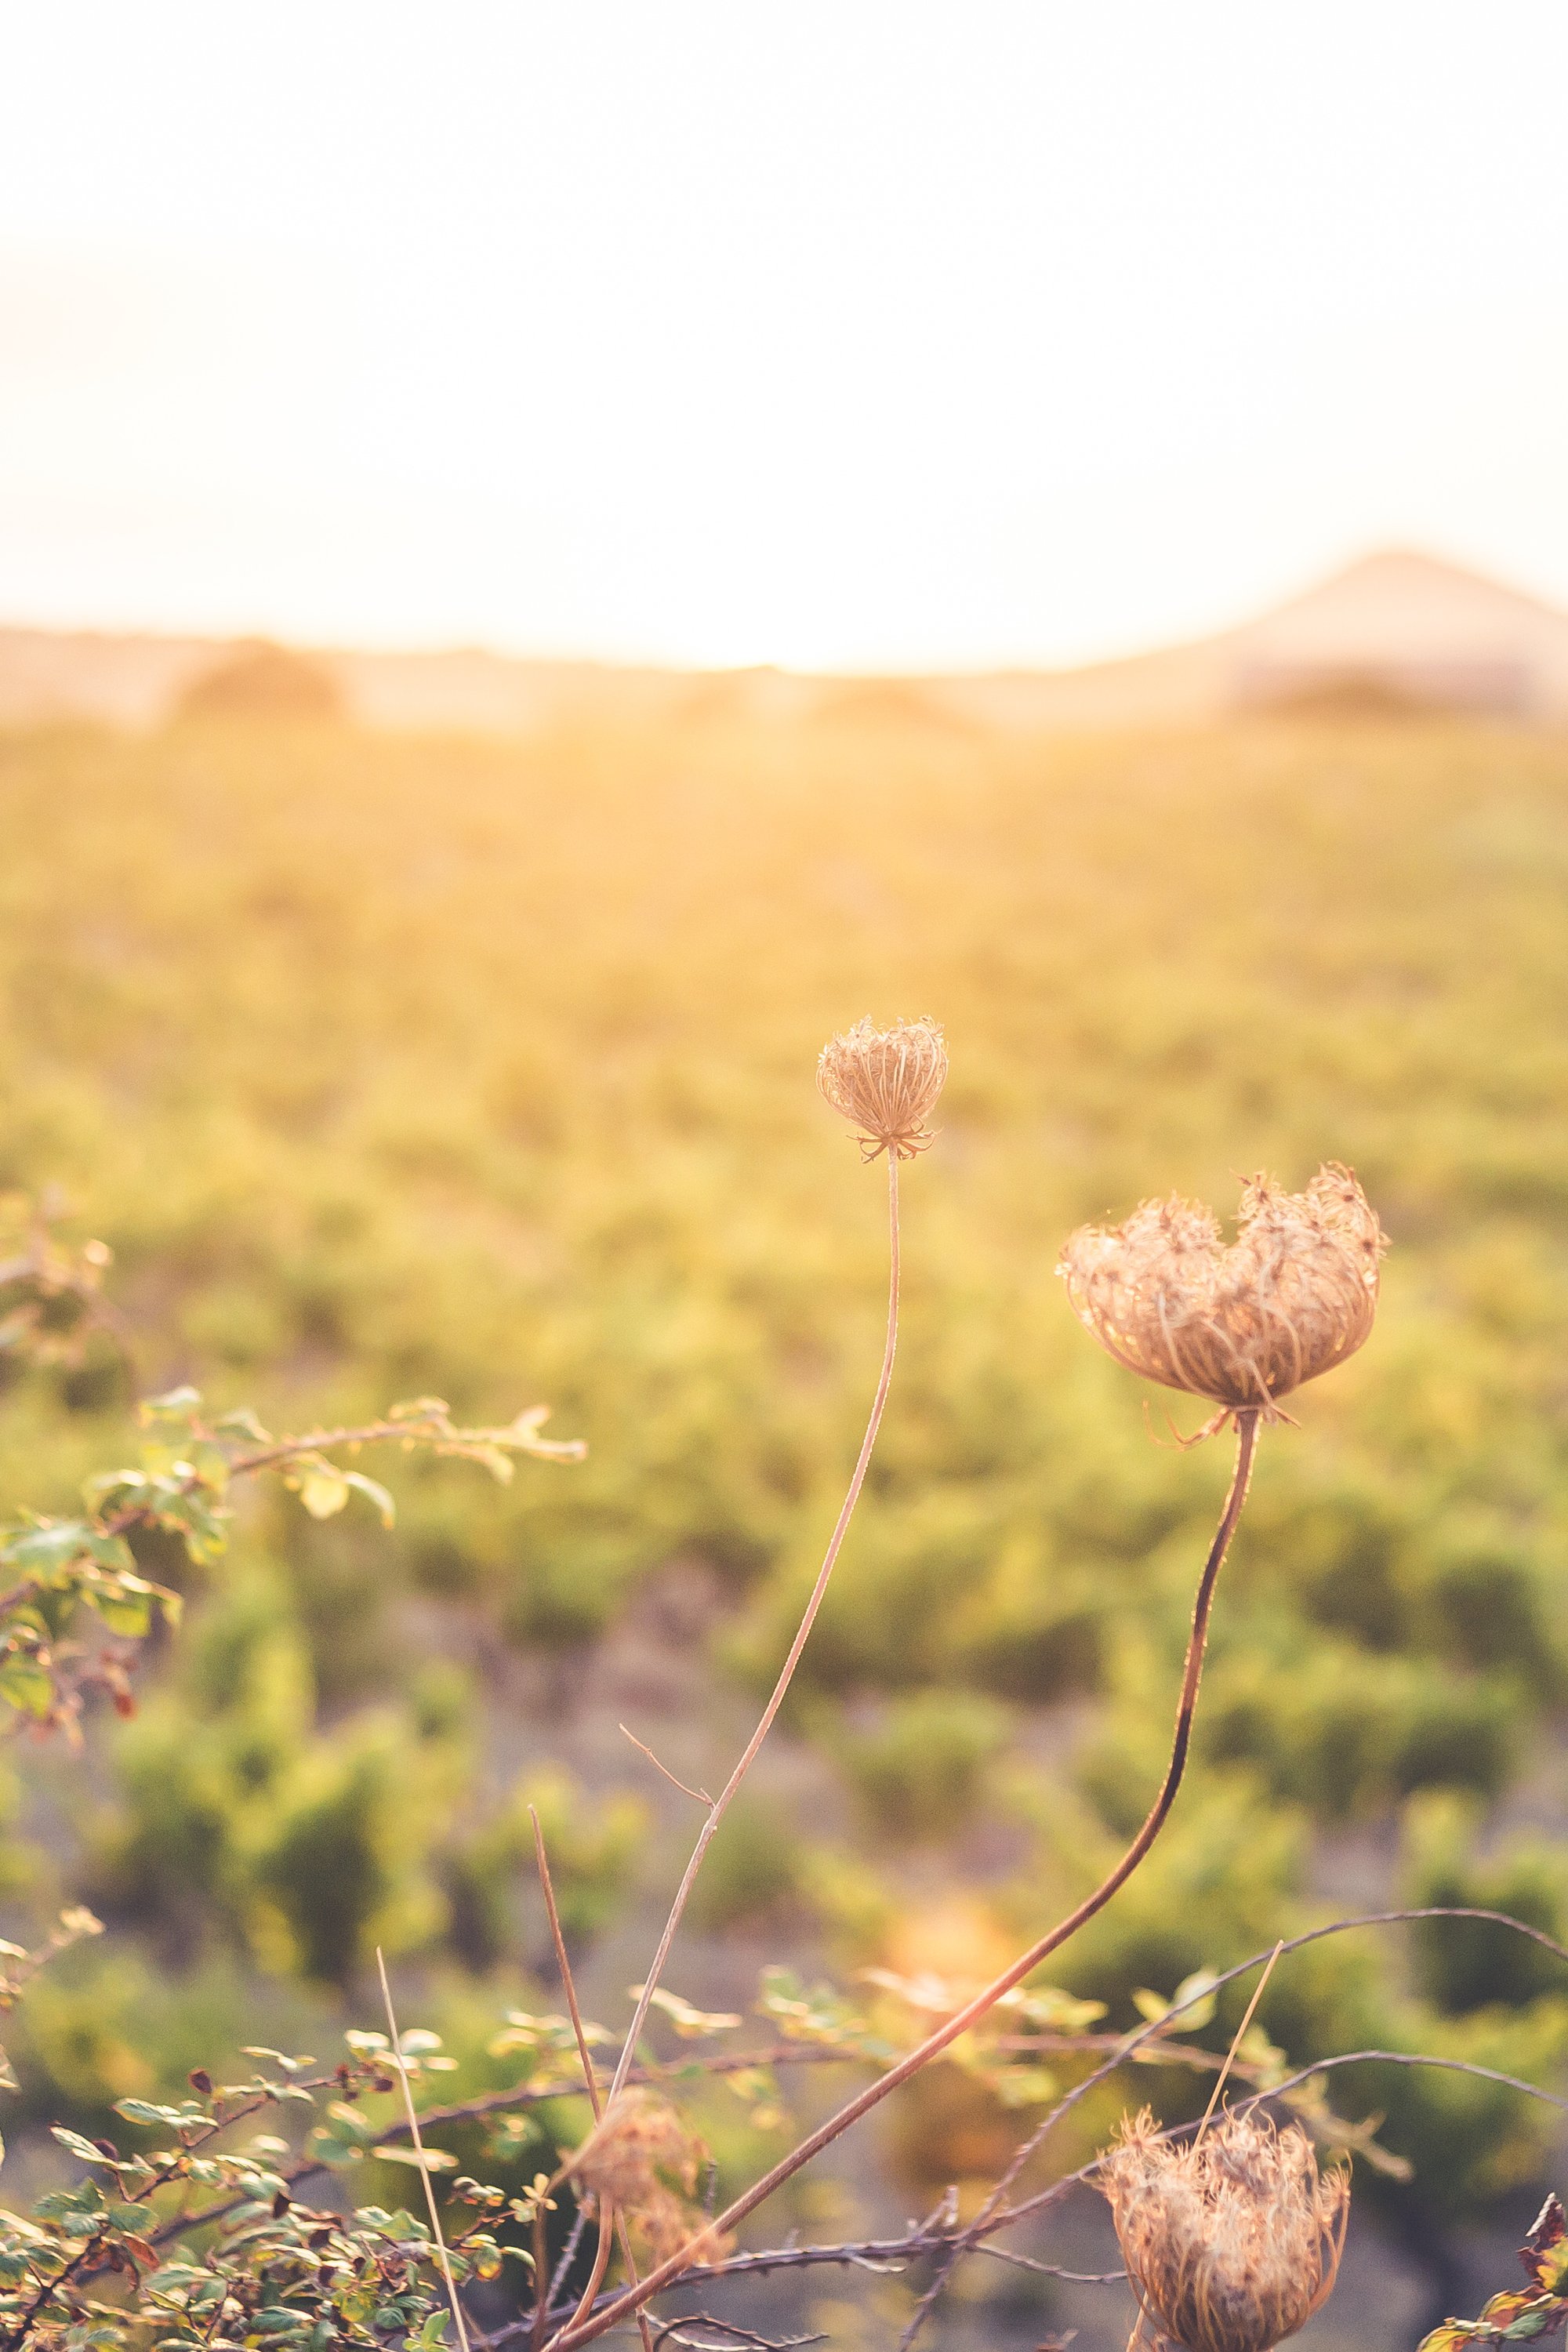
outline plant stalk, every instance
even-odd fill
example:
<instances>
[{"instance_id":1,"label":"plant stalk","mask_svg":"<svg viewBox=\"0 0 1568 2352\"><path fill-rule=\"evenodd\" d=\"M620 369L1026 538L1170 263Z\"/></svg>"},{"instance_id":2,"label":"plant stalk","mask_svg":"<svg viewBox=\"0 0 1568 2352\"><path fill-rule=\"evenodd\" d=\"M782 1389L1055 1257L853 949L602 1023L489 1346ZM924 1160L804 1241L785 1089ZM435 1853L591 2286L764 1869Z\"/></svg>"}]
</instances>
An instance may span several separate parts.
<instances>
[{"instance_id":1,"label":"plant stalk","mask_svg":"<svg viewBox=\"0 0 1568 2352\"><path fill-rule=\"evenodd\" d=\"M784 1698L823 1600L866 1476L890 1386L897 1342L900 1275L898 1162L896 1152L888 1151L889 1185L889 1284L886 1337L880 1374L857 1462L814 1587L768 1704L726 1784L710 1805L681 1880L646 1979L610 2084L606 2104L612 2103L625 2086L650 2006L694 1884L714 1834L761 1748Z\"/></svg>"},{"instance_id":2,"label":"plant stalk","mask_svg":"<svg viewBox=\"0 0 1568 2352\"><path fill-rule=\"evenodd\" d=\"M1068 1916L914 2049L817 2127L718 2217L712 2227L721 2233L736 2226L816 2154L973 2026L1004 1996L1104 1907L1144 1859L1168 1816L1184 1774L1215 1587L1248 1491L1260 1414L1249 1408L1237 1415L1237 1457L1229 1490L1200 1579L1187 1649L1170 1762L1159 1793L1144 1822L1123 1855L1097 1888ZM628 2318L642 2302L671 2283L686 2265L679 2252L646 2276L639 2287L618 2297L582 2325L564 2330L552 2340L549 2352L568 2352Z\"/></svg>"}]
</instances>

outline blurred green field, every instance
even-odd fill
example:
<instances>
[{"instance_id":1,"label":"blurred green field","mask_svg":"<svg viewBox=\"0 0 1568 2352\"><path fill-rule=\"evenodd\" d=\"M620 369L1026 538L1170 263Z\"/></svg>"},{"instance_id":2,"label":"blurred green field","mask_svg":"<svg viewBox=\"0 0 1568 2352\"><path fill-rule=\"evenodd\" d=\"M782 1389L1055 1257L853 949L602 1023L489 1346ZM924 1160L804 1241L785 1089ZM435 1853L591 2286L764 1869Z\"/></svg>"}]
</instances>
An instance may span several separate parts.
<instances>
[{"instance_id":1,"label":"blurred green field","mask_svg":"<svg viewBox=\"0 0 1568 2352\"><path fill-rule=\"evenodd\" d=\"M1270 1432L1219 1612L1193 1781L1153 1864L1064 1958L1063 1979L1112 2004L1269 1940L1348 1885L1508 1897L1546 1925L1568 1917L1559 1717L1568 1687L1568 740L1432 723L1064 742L921 731L893 719L775 729L588 730L517 747L195 722L143 741L58 732L0 740L0 1186L64 1188L77 1229L103 1235L148 1387L184 1381L289 1427L434 1391L476 1420L543 1400L591 1458L494 1487L460 1468L392 1466L399 1528L259 1509L131 1723L95 1727L88 1801L16 1752L5 1871L17 1913L82 1893L152 1961L263 1972L281 2001L356 1984L377 1936L452 1985L517 1963L525 1815L493 1721L509 1654L573 1664L676 1565L711 1595L712 1673L721 1694L770 1680L842 1492L877 1367L885 1282L883 1187L814 1093L819 1044L860 1013L934 1013L952 1053L938 1144L905 1178L905 1328L894 1394L864 1504L804 1667L791 1721L844 1796L832 1840L775 1797L716 1863L707 1928L816 1935L846 1965L919 1946L920 1906L984 1843L1000 1857L975 1898L1001 1934L1084 1883L1157 1781L1194 1574L1228 1465L1223 1446L1161 1451L1166 1406L1102 1359L1071 1318L1052 1266L1072 1224L1173 1189L1232 1208L1239 1175L1352 1163L1394 1238L1378 1329L1363 1357L1300 1400L1300 1430ZM1396 1966L1332 1944L1270 1992L1269 2030L1300 2054L1373 2030L1531 2072L1568 2050L1568 2000L1498 1946L1430 1943ZM1540 2165L1539 2125L1482 2085L1393 2074L1342 2095L1417 2158L1422 2210L1469 2209ZM6 1502L55 1509L124 1447L127 1383L108 1353L72 1372L18 1377L0 1399L0 1468ZM587 1947L645 1883L647 1773L630 1751L605 1789L549 1782L576 1933ZM66 1974L27 2061L88 2112L119 2060L82 2037ZM457 1664L428 1630L457 1614L495 1674ZM126 1979L125 2012L147 2024L149 1979Z\"/></svg>"}]
</instances>

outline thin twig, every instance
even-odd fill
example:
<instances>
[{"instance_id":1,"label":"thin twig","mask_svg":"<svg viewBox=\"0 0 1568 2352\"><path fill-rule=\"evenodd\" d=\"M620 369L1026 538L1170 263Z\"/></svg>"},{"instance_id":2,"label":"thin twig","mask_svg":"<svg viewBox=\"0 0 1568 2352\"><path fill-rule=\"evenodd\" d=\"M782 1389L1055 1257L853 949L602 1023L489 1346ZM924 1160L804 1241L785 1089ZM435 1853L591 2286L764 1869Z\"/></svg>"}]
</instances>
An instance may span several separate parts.
<instances>
[{"instance_id":1,"label":"thin twig","mask_svg":"<svg viewBox=\"0 0 1568 2352\"><path fill-rule=\"evenodd\" d=\"M976 2245L975 2252L992 2259L1068 2284L1113 2284L1122 2283L1127 2274L1124 2269L1100 2273L1081 2273L1004 2248L983 2242Z\"/></svg>"},{"instance_id":2,"label":"thin twig","mask_svg":"<svg viewBox=\"0 0 1568 2352\"><path fill-rule=\"evenodd\" d=\"M1520 2092L1568 2113L1568 2099L1520 2078L1479 2063L1430 2053L1397 2052L1371 2048L1335 2055L1310 2063L1280 2081L1258 2091L1235 2111L1245 2115L1263 2100L1279 2096L1321 2073L1361 2063L1381 2063L1402 2067L1422 2066L1459 2073Z\"/></svg>"},{"instance_id":3,"label":"thin twig","mask_svg":"<svg viewBox=\"0 0 1568 2352\"><path fill-rule=\"evenodd\" d=\"M406 2122L417 2158L439 2263L452 2309L462 2352L470 2352L465 2317L451 2266L413 2098L406 2061L403 2053L382 1948L376 1947L376 1961L391 2042L391 2053L401 2085Z\"/></svg>"},{"instance_id":4,"label":"thin twig","mask_svg":"<svg viewBox=\"0 0 1568 2352\"><path fill-rule=\"evenodd\" d=\"M1460 2074L1507 2087L1562 2111L1568 2111L1568 2100L1526 2081L1472 2062L1429 2054L1368 2049L1320 2060L1245 2101L1236 2112L1244 2114L1263 2101L1279 2096L1319 2074L1357 2063L1383 2063L1404 2067L1426 2066ZM1062 2178L1032 2197L994 2215L986 2227L994 2230L1007 2226L1050 2208L1076 2188L1091 2180L1104 2160L1098 2157L1079 2169ZM1155 2137L1172 2140L1194 2127L1189 2123L1168 2127Z\"/></svg>"},{"instance_id":5,"label":"thin twig","mask_svg":"<svg viewBox=\"0 0 1568 2352\"><path fill-rule=\"evenodd\" d=\"M538 1871L555 1954L576 2042L587 2092L596 2125L602 2120L605 2108L579 2005L549 1866L543 1834L537 1810L531 1803L528 1809L533 1830ZM601 2216L599 2247L592 2289L579 2309L590 2310L603 2276L609 2239L608 2216ZM638 2273L625 2218L616 2214L616 2231L628 2278L634 2286L638 2284ZM652 2352L648 2319L640 2308L636 2315L645 2352ZM549 2298L541 2273L541 2311L542 2315Z\"/></svg>"},{"instance_id":6,"label":"thin twig","mask_svg":"<svg viewBox=\"0 0 1568 2352\"><path fill-rule=\"evenodd\" d=\"M701 2311L666 2322L655 2340L656 2348L668 2341L687 2347L687 2352L804 2352L804 2348L828 2341L821 2332L772 2340L749 2329ZM702 2346L696 2339L679 2334L679 2329L699 2326L717 2330L726 2340L723 2346Z\"/></svg>"},{"instance_id":7,"label":"thin twig","mask_svg":"<svg viewBox=\"0 0 1568 2352\"><path fill-rule=\"evenodd\" d=\"M917 2302L908 2323L900 2338L898 2352L909 2352L944 2290L957 2257L955 2246L939 2263L928 2285ZM926 2225L927 2232L949 2234L955 2229L958 2218L957 2189L951 2186Z\"/></svg>"},{"instance_id":8,"label":"thin twig","mask_svg":"<svg viewBox=\"0 0 1568 2352\"><path fill-rule=\"evenodd\" d=\"M886 1337L880 1374L856 1465L816 1581L773 1692L752 1737L717 1799L712 1801L682 1877L634 2011L611 2084L612 2099L624 2088L647 2018L694 1883L713 1837L763 1744L782 1705L818 1612L862 1487L889 1390L896 1349L900 1286L900 1233L897 1154L889 1150L889 1286Z\"/></svg>"},{"instance_id":9,"label":"thin twig","mask_svg":"<svg viewBox=\"0 0 1568 2352\"><path fill-rule=\"evenodd\" d=\"M955 2242L954 2232L935 2232L924 2223L898 2239L828 2244L793 2244L729 2256L710 2263L689 2265L689 2275L708 2280L824 2265L854 2266L882 2275L897 2274L910 2260L950 2252ZM1493 2082L1563 2109L1568 2103L1538 2086L1467 2061L1369 2049L1317 2062L1257 2097L1270 2097L1338 2064L1383 2062L1406 2066L1429 2065ZM1103 2162L1099 2156L1019 2204L993 2212L979 2229L984 2238L1057 2206L1075 2190L1092 2183ZM1076 2283L1118 2284L1122 2273L1077 2273L979 2241L976 2223L955 2234L962 2246ZM1411 1913L1378 1915L1334 1923L1295 1940L1299 1944L1353 1927L1436 1916L1482 1916L1500 1925L1523 1926L1499 1913L1432 1907ZM527 2322L515 2322L484 2340L484 2352L500 2352L525 2331ZM1239 1964L1218 1981L1223 1984L1272 1957L1266 1950ZM1195 2129L1191 2122L1167 2127L1156 2137L1172 2141ZM616 2295L595 2317L600 2319L619 2312L625 2298ZM1204 1999L1213 1984L1190 1999ZM1158 2032L1159 2023L1142 2032Z\"/></svg>"},{"instance_id":10,"label":"thin twig","mask_svg":"<svg viewBox=\"0 0 1568 2352\"><path fill-rule=\"evenodd\" d=\"M548 2293L552 2306L563 2288L570 2273L587 2226L588 2210L585 2201L577 2203L572 2224L551 2275Z\"/></svg>"},{"instance_id":11,"label":"thin twig","mask_svg":"<svg viewBox=\"0 0 1568 2352\"><path fill-rule=\"evenodd\" d=\"M230 1478L251 1475L278 1466L306 1453L331 1451L345 1446L354 1451L367 1444L434 1443L439 1446L447 1440L519 1444L516 1427L462 1429L451 1424L444 1413L431 1412L301 1433L285 1438L250 1454L235 1456L226 1465ZM547 1440L535 1435L519 1448L533 1459L580 1461L587 1450L583 1441Z\"/></svg>"},{"instance_id":12,"label":"thin twig","mask_svg":"<svg viewBox=\"0 0 1568 2352\"><path fill-rule=\"evenodd\" d=\"M1184 1771L1200 1682L1209 1619L1217 1580L1247 1493L1259 1419L1257 1408L1237 1413L1237 1451L1231 1484L1199 1583L1180 1696L1172 1754L1163 1785L1147 1819L1121 1860L1090 1895L917 2047L812 2132L727 2208L713 2226L730 2231L816 2154L971 2028L1008 1991L1099 1912L1132 1874L1152 1844L1171 1810ZM554 2338L552 2352L568 2352L630 2315L640 2300L660 2290L689 2265L683 2250L666 2259L637 2290L627 2291L584 2324Z\"/></svg>"},{"instance_id":13,"label":"thin twig","mask_svg":"<svg viewBox=\"0 0 1568 2352\"><path fill-rule=\"evenodd\" d=\"M1131 2032L1100 2066L1066 2092L1016 2152L971 2226L975 2230L1003 2199L1046 2139L1067 2114L1131 2059L1149 2054L1148 2046L1167 2031L1173 2018L1279 1955L1289 1955L1331 1936L1363 1927L1410 1924L1432 1918L1465 1918L1501 1926L1531 1940L1568 1964L1568 1949L1541 1929L1484 1906L1411 1906L1341 1919L1302 1932L1269 1950L1257 1952L1214 1977L1156 2020Z\"/></svg>"},{"instance_id":14,"label":"thin twig","mask_svg":"<svg viewBox=\"0 0 1568 2352\"><path fill-rule=\"evenodd\" d=\"M694 1801L711 1808L714 1802L712 1796L705 1789L689 1787L668 1769L647 1745L636 1737L623 1722L616 1727L632 1745L644 1754L660 1774L679 1791Z\"/></svg>"},{"instance_id":15,"label":"thin twig","mask_svg":"<svg viewBox=\"0 0 1568 2352\"><path fill-rule=\"evenodd\" d=\"M549 1868L542 1826L536 1807L530 1803L528 1810L533 1831L537 1867L557 1960L586 2086L596 2122L604 2111L588 2040L581 2013Z\"/></svg>"},{"instance_id":16,"label":"thin twig","mask_svg":"<svg viewBox=\"0 0 1568 2352\"><path fill-rule=\"evenodd\" d=\"M1220 2063L1216 2053L1162 2039L1182 2011L1271 1960L1273 1945L1234 1964L1152 2021L1126 2035L1018 2036L997 2042L998 2050L1081 2050L1110 2053L1092 2074L1069 2090L1044 2125L1024 2143L1003 2179L1008 2187L1055 2121L1125 2063L1173 2062L1206 2069ZM1496 1925L1527 1938L1568 1964L1568 1949L1543 1931L1496 1910L1477 1906L1431 1906L1408 1907L1342 1918L1304 1931L1279 1947L1281 1958L1329 1937L1363 1928L1454 1918ZM675 2070L640 2065L629 2079L654 2082L693 2068L720 2076L762 2065L862 2063L856 2053L781 2042L760 2052L721 2052L682 2057ZM423 2112L426 2128L468 2123L561 2097L566 2094L562 2084L540 2089L523 2084ZM147 2234L157 2246L221 2221L247 2200L245 2192L171 2217ZM314 2159L301 2158L282 2171L290 2188L328 2168ZM732 2257L724 2268L770 2266L795 2256L795 2247L761 2257ZM213 2126L216 2132L260 2110L270 2102L262 2095ZM408 2136L406 2123L388 2122L381 2137L390 2141ZM326 2074L304 2079L308 2087L324 2087L336 2078Z\"/></svg>"}]
</instances>

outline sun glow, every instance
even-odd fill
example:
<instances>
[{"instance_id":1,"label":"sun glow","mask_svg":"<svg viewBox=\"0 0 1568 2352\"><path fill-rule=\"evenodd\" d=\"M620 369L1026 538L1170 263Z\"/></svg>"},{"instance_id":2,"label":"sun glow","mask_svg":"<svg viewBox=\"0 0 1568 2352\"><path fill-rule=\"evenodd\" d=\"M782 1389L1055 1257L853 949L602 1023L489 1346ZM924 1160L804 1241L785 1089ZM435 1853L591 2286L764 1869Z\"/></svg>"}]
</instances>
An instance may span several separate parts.
<instances>
[{"instance_id":1,"label":"sun glow","mask_svg":"<svg viewBox=\"0 0 1568 2352\"><path fill-rule=\"evenodd\" d=\"M1087 10L1059 5L734 6L473 0L454 8L62 0L12 25L0 110L0 614L20 621L244 629L383 644L458 640L657 660L907 667L1069 660L1210 628L1370 542L1429 542L1568 601L1568 494L1560 425L1568 383L1568 184L1559 160L1568 16L1534 0L1500 19L1454 6L1330 0L1308 18L1225 0Z\"/></svg>"}]
</instances>

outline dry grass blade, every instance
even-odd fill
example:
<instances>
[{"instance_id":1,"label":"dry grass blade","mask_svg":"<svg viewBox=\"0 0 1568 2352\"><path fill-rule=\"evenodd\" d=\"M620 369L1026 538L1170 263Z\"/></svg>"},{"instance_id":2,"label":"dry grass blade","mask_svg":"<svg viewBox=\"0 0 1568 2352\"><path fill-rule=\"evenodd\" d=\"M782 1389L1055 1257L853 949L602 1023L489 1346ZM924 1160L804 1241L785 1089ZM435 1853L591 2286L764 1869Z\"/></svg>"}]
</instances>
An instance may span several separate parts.
<instances>
[{"instance_id":1,"label":"dry grass blade","mask_svg":"<svg viewBox=\"0 0 1568 2352\"><path fill-rule=\"evenodd\" d=\"M1276 1945L1250 1999L1216 2080L1199 2126L1197 2137L1201 2139L1212 2118L1236 2060L1237 2053L1255 2015L1264 1991L1284 1948L1282 1938Z\"/></svg>"},{"instance_id":2,"label":"dry grass blade","mask_svg":"<svg viewBox=\"0 0 1568 2352\"><path fill-rule=\"evenodd\" d=\"M440 2268L449 2299L462 2352L470 2352L464 2313L449 2260L413 2097L406 2063L403 2054L383 1952L377 1946L376 1960L391 2044L391 2053L401 2087L406 2123L416 2156Z\"/></svg>"},{"instance_id":3,"label":"dry grass blade","mask_svg":"<svg viewBox=\"0 0 1568 2352\"><path fill-rule=\"evenodd\" d=\"M647 1745L635 1735L624 1722L616 1726L631 1745L641 1752L669 1784L694 1801L711 1807L714 1801L710 1793L702 1789L690 1787L671 1771Z\"/></svg>"}]
</instances>

